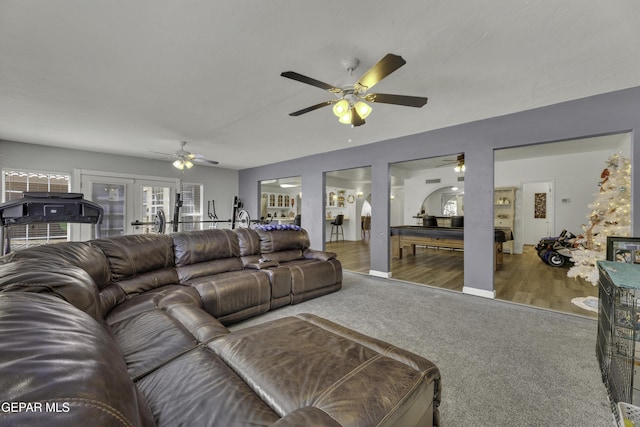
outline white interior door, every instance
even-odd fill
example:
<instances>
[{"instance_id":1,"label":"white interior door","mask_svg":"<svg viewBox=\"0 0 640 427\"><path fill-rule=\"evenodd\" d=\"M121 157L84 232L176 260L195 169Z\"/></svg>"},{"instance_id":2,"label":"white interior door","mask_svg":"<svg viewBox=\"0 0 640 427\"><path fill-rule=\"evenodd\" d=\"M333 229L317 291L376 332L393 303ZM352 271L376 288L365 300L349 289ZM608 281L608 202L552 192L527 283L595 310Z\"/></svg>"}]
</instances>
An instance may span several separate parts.
<instances>
[{"instance_id":1,"label":"white interior door","mask_svg":"<svg viewBox=\"0 0 640 427\"><path fill-rule=\"evenodd\" d=\"M137 208L134 207L134 212L135 220L145 223L156 222L156 217L161 209L164 213L167 221L172 221L176 190L176 183L157 181L152 181L140 180L135 183L134 188L135 198L141 203L136 203ZM154 233L153 225L145 225L143 226L134 226L133 233L137 234ZM171 225L167 223L165 232L171 232Z\"/></svg>"},{"instance_id":2,"label":"white interior door","mask_svg":"<svg viewBox=\"0 0 640 427\"><path fill-rule=\"evenodd\" d=\"M104 210L103 222L101 228L101 237L111 237L119 235L149 233L153 232L153 225L133 226L132 222L138 221L144 223L153 222L159 209L163 210L168 221L172 219L176 191L179 187L180 181L176 179L172 179L142 176L119 176L108 172L103 173L91 171L76 171L77 182L80 182L80 192L84 193L85 199L91 200L101 205ZM72 235L72 240L78 240L76 236L80 236L79 240L89 240L94 237L85 226Z\"/></svg>"},{"instance_id":3,"label":"white interior door","mask_svg":"<svg viewBox=\"0 0 640 427\"><path fill-rule=\"evenodd\" d=\"M527 245L536 245L542 237L552 236L553 230L553 217L554 213L553 192L553 182L547 181L548 182L527 183L523 184L523 243Z\"/></svg>"},{"instance_id":4,"label":"white interior door","mask_svg":"<svg viewBox=\"0 0 640 427\"><path fill-rule=\"evenodd\" d=\"M81 188L84 195L85 199L93 201L101 205L104 209L103 220L100 230L101 237L111 237L120 235L129 234L131 230L127 223L127 219L131 217L132 213L132 205L130 202L130 194L134 180L130 179L103 176L89 175L82 175ZM95 236L90 235L86 227L81 228L80 240L89 240Z\"/></svg>"}]
</instances>

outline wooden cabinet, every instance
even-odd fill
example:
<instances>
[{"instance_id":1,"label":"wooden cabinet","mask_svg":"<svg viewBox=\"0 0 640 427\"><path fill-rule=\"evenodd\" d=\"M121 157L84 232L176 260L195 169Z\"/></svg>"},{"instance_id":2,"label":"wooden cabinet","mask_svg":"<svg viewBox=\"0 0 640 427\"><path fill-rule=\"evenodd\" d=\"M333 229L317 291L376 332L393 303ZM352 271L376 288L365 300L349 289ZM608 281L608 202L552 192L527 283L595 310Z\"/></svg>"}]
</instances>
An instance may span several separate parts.
<instances>
[{"instance_id":1,"label":"wooden cabinet","mask_svg":"<svg viewBox=\"0 0 640 427\"><path fill-rule=\"evenodd\" d=\"M516 187L498 187L494 189L494 227L505 232L510 253L513 253L513 234L515 226L515 213L516 191Z\"/></svg>"},{"instance_id":2,"label":"wooden cabinet","mask_svg":"<svg viewBox=\"0 0 640 427\"><path fill-rule=\"evenodd\" d=\"M288 194L266 193L262 193L262 198L266 203L267 208L286 208L293 207L295 198L294 196Z\"/></svg>"}]
</instances>

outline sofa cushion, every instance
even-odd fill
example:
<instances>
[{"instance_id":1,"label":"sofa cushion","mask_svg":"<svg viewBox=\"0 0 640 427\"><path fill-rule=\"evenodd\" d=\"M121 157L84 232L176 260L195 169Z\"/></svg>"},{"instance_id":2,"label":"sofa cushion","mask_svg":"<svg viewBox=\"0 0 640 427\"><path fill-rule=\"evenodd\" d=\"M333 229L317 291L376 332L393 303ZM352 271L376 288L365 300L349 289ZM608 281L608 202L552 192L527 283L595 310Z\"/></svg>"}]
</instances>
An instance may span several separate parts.
<instances>
[{"instance_id":1,"label":"sofa cushion","mask_svg":"<svg viewBox=\"0 0 640 427\"><path fill-rule=\"evenodd\" d=\"M237 235L239 243L240 255L243 257L252 255L256 255L260 254L260 237L257 232L253 229L247 228L238 228L234 230Z\"/></svg>"},{"instance_id":2,"label":"sofa cushion","mask_svg":"<svg viewBox=\"0 0 640 427\"><path fill-rule=\"evenodd\" d=\"M108 324L112 324L147 311L159 308L163 309L168 306L174 304L188 304L197 307L201 307L201 302L200 297L195 288L174 284L172 285L166 285L140 294L127 297L105 315L105 319ZM101 296L104 296L105 292L101 292Z\"/></svg>"},{"instance_id":3,"label":"sofa cushion","mask_svg":"<svg viewBox=\"0 0 640 427\"><path fill-rule=\"evenodd\" d=\"M308 406L316 407L342 425L351 425L356 418L359 425L372 425L381 426L430 424L436 418L440 386L438 369L433 363L392 346L312 315L284 318L239 330L211 342L208 346L242 377L247 384L282 417ZM291 337L301 344L292 348Z\"/></svg>"},{"instance_id":4,"label":"sofa cushion","mask_svg":"<svg viewBox=\"0 0 640 427\"><path fill-rule=\"evenodd\" d=\"M291 273L291 282L292 302L294 304L340 289L342 281L342 268L340 262L336 259L332 259L324 261L304 259L290 262L282 265L284 268L288 268Z\"/></svg>"},{"instance_id":5,"label":"sofa cushion","mask_svg":"<svg viewBox=\"0 0 640 427\"><path fill-rule=\"evenodd\" d=\"M84 269L69 264L43 259L34 259L24 258L0 265L0 292L24 292L52 294L68 302L97 320L102 321L102 313L98 289L91 277Z\"/></svg>"},{"instance_id":6,"label":"sofa cushion","mask_svg":"<svg viewBox=\"0 0 640 427\"><path fill-rule=\"evenodd\" d=\"M217 259L176 267L176 272L179 283L185 283L193 279L201 277L206 277L222 273L242 270L243 266L243 263L241 259L237 257L233 257L229 258Z\"/></svg>"},{"instance_id":7,"label":"sofa cushion","mask_svg":"<svg viewBox=\"0 0 640 427\"><path fill-rule=\"evenodd\" d=\"M175 265L179 267L213 260L229 258L236 258L240 256L239 244L237 235L231 230L225 229L212 229L208 230L175 233L171 235L173 241L175 254Z\"/></svg>"},{"instance_id":8,"label":"sofa cushion","mask_svg":"<svg viewBox=\"0 0 640 427\"><path fill-rule=\"evenodd\" d=\"M267 275L268 275L271 286L271 298L270 309L274 309L280 307L291 304L291 273L289 269L277 267L278 268L267 268L258 270Z\"/></svg>"},{"instance_id":9,"label":"sofa cushion","mask_svg":"<svg viewBox=\"0 0 640 427\"><path fill-rule=\"evenodd\" d=\"M304 259L303 253L301 249L291 249L289 250L285 250L264 254L263 257L271 261L281 263L285 263L290 261Z\"/></svg>"},{"instance_id":10,"label":"sofa cushion","mask_svg":"<svg viewBox=\"0 0 640 427\"><path fill-rule=\"evenodd\" d=\"M220 336L228 334L228 330L218 321L197 307L187 304L172 304L163 309L158 308L141 313L111 325L114 336L122 350L129 374L135 381L162 367L177 357L199 346L204 342L208 342Z\"/></svg>"},{"instance_id":11,"label":"sofa cushion","mask_svg":"<svg viewBox=\"0 0 640 427\"><path fill-rule=\"evenodd\" d=\"M102 251L93 247L87 242L66 242L62 244L52 244L37 246L10 253L2 258L4 262L10 262L21 259L28 259L54 261L65 264L70 264L81 268L89 274L100 290L109 283L111 279L108 261L106 257Z\"/></svg>"},{"instance_id":12,"label":"sofa cushion","mask_svg":"<svg viewBox=\"0 0 640 427\"><path fill-rule=\"evenodd\" d=\"M308 234L305 229L295 230L271 230L267 231L258 229L256 231L260 238L260 253L265 254L275 252L290 250L304 250L310 247L310 242Z\"/></svg>"},{"instance_id":13,"label":"sofa cushion","mask_svg":"<svg viewBox=\"0 0 640 427\"><path fill-rule=\"evenodd\" d=\"M188 331L180 327L179 323L159 309L154 309L127 318L111 325L114 336L123 353L129 374L134 380L147 374L187 351L196 347L199 343Z\"/></svg>"},{"instance_id":14,"label":"sofa cushion","mask_svg":"<svg viewBox=\"0 0 640 427\"><path fill-rule=\"evenodd\" d=\"M242 270L195 278L184 283L196 289L200 295L203 309L226 325L268 311L270 306L271 291L269 280L269 276L258 270Z\"/></svg>"},{"instance_id":15,"label":"sofa cushion","mask_svg":"<svg viewBox=\"0 0 640 427\"><path fill-rule=\"evenodd\" d=\"M2 316L2 327L0 331L0 373L3 402L24 402L42 405L42 411L0 412L0 425L56 426L67 427L83 422L95 426L149 426L156 425L145 401L136 389L127 372L120 350L108 331L88 315L53 295L19 292L0 293L0 312Z\"/></svg>"},{"instance_id":16,"label":"sofa cushion","mask_svg":"<svg viewBox=\"0 0 640 427\"><path fill-rule=\"evenodd\" d=\"M308 259L312 259L326 261L337 258L337 253L333 252L317 250L310 249L306 249L303 254L304 258Z\"/></svg>"},{"instance_id":17,"label":"sofa cushion","mask_svg":"<svg viewBox=\"0 0 640 427\"><path fill-rule=\"evenodd\" d=\"M273 427L298 427L302 426L325 427L341 427L343 426L325 412L315 407L307 406L295 410L282 418L270 426Z\"/></svg>"},{"instance_id":18,"label":"sofa cushion","mask_svg":"<svg viewBox=\"0 0 640 427\"><path fill-rule=\"evenodd\" d=\"M127 296L136 295L162 286L179 283L179 279L176 270L173 266L168 266L170 267L159 268L155 270L146 272L120 280L116 282L117 286L123 290Z\"/></svg>"},{"instance_id":19,"label":"sofa cushion","mask_svg":"<svg viewBox=\"0 0 640 427\"><path fill-rule=\"evenodd\" d=\"M159 270L174 266L173 242L168 235L154 234L144 234L140 235L129 235L93 240L91 244L101 249L108 258L113 281L119 281L148 272ZM157 283L155 287L161 286L169 283Z\"/></svg>"},{"instance_id":20,"label":"sofa cushion","mask_svg":"<svg viewBox=\"0 0 640 427\"><path fill-rule=\"evenodd\" d=\"M242 426L267 426L277 421L279 417L267 404L258 397L240 377L215 354L207 348L196 348L176 358L161 368L135 382L146 399L158 425L171 426L211 426L215 427Z\"/></svg>"}]
</instances>

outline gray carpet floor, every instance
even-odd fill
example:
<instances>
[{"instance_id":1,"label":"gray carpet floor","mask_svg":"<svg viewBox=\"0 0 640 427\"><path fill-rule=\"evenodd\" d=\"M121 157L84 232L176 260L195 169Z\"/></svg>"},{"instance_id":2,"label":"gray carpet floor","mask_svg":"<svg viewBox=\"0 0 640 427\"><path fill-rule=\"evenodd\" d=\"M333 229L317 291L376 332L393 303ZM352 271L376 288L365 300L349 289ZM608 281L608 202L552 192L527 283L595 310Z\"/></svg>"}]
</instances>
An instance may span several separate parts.
<instances>
[{"instance_id":1,"label":"gray carpet floor","mask_svg":"<svg viewBox=\"0 0 640 427\"><path fill-rule=\"evenodd\" d=\"M414 352L434 362L441 369L442 387L441 419L444 427L487 426L614 426L605 387L602 382L595 353L597 322L591 319L559 313L422 286L344 272L343 290L292 306L288 306L232 326L232 330L299 313L313 313L358 331Z\"/></svg>"}]
</instances>

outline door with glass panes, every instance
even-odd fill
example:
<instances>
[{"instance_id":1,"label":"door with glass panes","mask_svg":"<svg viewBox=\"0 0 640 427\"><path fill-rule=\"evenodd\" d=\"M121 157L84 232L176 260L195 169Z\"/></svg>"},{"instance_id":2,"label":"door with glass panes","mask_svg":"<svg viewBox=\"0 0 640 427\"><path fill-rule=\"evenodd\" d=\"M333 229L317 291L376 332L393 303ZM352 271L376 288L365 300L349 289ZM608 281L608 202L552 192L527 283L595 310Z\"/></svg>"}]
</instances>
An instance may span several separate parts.
<instances>
[{"instance_id":1,"label":"door with glass panes","mask_svg":"<svg viewBox=\"0 0 640 427\"><path fill-rule=\"evenodd\" d=\"M154 233L153 225L132 225L136 222L154 223L159 210L163 210L168 221L172 218L176 190L179 185L179 180L158 179L146 177L120 177L109 174L82 174L81 181L81 189L86 199L91 200L101 205L104 209L103 222L101 228L101 237L110 237L128 234ZM81 231L81 240L87 240L94 237Z\"/></svg>"}]
</instances>

